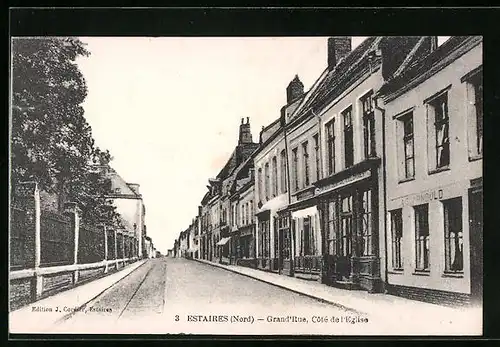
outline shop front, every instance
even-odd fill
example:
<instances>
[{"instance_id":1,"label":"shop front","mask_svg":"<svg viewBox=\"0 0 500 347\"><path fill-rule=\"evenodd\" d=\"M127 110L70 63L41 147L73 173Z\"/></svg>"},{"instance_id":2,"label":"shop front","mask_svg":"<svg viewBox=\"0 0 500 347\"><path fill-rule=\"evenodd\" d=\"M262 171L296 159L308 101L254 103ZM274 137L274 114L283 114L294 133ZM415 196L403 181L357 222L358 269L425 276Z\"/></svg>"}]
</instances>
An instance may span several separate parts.
<instances>
[{"instance_id":1,"label":"shop front","mask_svg":"<svg viewBox=\"0 0 500 347\"><path fill-rule=\"evenodd\" d=\"M272 270L272 262L270 244L270 210L266 210L257 214L258 224L258 255L257 268L265 270Z\"/></svg>"},{"instance_id":2,"label":"shop front","mask_svg":"<svg viewBox=\"0 0 500 347\"><path fill-rule=\"evenodd\" d=\"M216 244L217 248L218 246L219 262L222 264L230 264L230 243L231 237L222 237Z\"/></svg>"},{"instance_id":3,"label":"shop front","mask_svg":"<svg viewBox=\"0 0 500 347\"><path fill-rule=\"evenodd\" d=\"M321 232L317 207L314 205L291 212L292 222L292 229L295 236L296 242L294 261L294 271L295 277L311 280L321 280L321 264L322 260L321 245ZM314 204L315 199L307 201Z\"/></svg>"},{"instance_id":4,"label":"shop front","mask_svg":"<svg viewBox=\"0 0 500 347\"><path fill-rule=\"evenodd\" d=\"M291 216L289 211L284 210L279 212L275 220L276 222L276 229L277 235L276 239L278 243L276 249L277 247L278 261L278 273L286 275L293 276L293 245L291 223Z\"/></svg>"},{"instance_id":5,"label":"shop front","mask_svg":"<svg viewBox=\"0 0 500 347\"><path fill-rule=\"evenodd\" d=\"M256 225L252 224L241 228L238 232L237 240L235 240L236 250L236 264L242 266L251 267L256 268L257 264L255 257L255 244L254 240L255 226Z\"/></svg>"},{"instance_id":6,"label":"shop front","mask_svg":"<svg viewBox=\"0 0 500 347\"><path fill-rule=\"evenodd\" d=\"M334 286L349 289L364 289L374 293L381 290L380 264L378 240L378 195L377 166L366 161L329 178L317 182L318 208L320 213L323 261L322 270L322 282Z\"/></svg>"}]
</instances>

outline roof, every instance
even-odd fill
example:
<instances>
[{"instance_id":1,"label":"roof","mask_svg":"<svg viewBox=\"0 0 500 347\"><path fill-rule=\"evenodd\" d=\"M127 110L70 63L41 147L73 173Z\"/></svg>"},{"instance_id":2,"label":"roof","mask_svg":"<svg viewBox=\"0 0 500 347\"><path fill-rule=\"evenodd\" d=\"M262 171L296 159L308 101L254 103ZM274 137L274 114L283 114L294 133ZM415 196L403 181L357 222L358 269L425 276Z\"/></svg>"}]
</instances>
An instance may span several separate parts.
<instances>
[{"instance_id":1,"label":"roof","mask_svg":"<svg viewBox=\"0 0 500 347\"><path fill-rule=\"evenodd\" d=\"M352 70L356 69L365 56L381 41L382 37L368 37L359 45L345 57L330 71L328 71L325 77L319 84L315 92L301 107L302 110L308 110L313 105L322 105L334 98L333 93L338 91L338 86L345 80L339 77L348 75Z\"/></svg>"},{"instance_id":2,"label":"roof","mask_svg":"<svg viewBox=\"0 0 500 347\"><path fill-rule=\"evenodd\" d=\"M421 56L416 59L398 74L391 79L382 86L379 91L379 95L388 95L401 89L405 89L409 87L409 83L422 79L426 75L437 71L435 68L441 64L444 66L443 61L449 63L454 60L451 56L465 46L473 45L482 41L482 37L478 36L453 36L436 49L429 53ZM462 51L466 52L468 50L463 48ZM459 54L454 57L458 58Z\"/></svg>"}]
</instances>

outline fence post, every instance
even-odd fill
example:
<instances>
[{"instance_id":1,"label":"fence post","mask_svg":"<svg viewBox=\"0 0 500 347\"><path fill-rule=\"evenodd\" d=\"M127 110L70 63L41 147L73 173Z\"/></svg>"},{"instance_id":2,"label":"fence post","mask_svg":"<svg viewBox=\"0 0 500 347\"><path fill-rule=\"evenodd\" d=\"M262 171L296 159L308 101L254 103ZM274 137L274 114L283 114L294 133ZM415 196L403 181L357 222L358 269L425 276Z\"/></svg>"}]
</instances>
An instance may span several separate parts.
<instances>
[{"instance_id":1,"label":"fence post","mask_svg":"<svg viewBox=\"0 0 500 347\"><path fill-rule=\"evenodd\" d=\"M121 244L122 252L121 250L122 258L123 259L125 259L126 258L125 253L125 230L122 230L122 239L121 237L122 241ZM125 261L123 261L123 265L125 266Z\"/></svg>"},{"instance_id":2,"label":"fence post","mask_svg":"<svg viewBox=\"0 0 500 347\"><path fill-rule=\"evenodd\" d=\"M118 262L117 243L117 236L118 232L117 228L114 228L114 251L115 267L117 271L118 269Z\"/></svg>"},{"instance_id":3,"label":"fence post","mask_svg":"<svg viewBox=\"0 0 500 347\"><path fill-rule=\"evenodd\" d=\"M35 271L35 274L31 281L30 289L30 293L32 301L35 301L39 299L42 293L43 287L43 277L38 274L41 262L41 214L39 188L36 182L22 182L15 185L14 197L16 204L26 210L28 223L27 227L26 238L28 242L24 245L26 254L29 254L29 262Z\"/></svg>"},{"instance_id":4,"label":"fence post","mask_svg":"<svg viewBox=\"0 0 500 347\"><path fill-rule=\"evenodd\" d=\"M101 222L100 227L102 228L104 236L104 259L103 259L105 263L104 273L107 273L108 271L108 239L107 228L105 224Z\"/></svg>"},{"instance_id":5,"label":"fence post","mask_svg":"<svg viewBox=\"0 0 500 347\"><path fill-rule=\"evenodd\" d=\"M68 202L64 204L64 214L71 218L71 226L74 232L74 251L73 256L74 254L73 263L74 265L78 264L79 240L79 232L80 212L79 208L75 202ZM79 271L80 270L76 269L73 274L73 284L77 284L79 276Z\"/></svg>"}]
</instances>

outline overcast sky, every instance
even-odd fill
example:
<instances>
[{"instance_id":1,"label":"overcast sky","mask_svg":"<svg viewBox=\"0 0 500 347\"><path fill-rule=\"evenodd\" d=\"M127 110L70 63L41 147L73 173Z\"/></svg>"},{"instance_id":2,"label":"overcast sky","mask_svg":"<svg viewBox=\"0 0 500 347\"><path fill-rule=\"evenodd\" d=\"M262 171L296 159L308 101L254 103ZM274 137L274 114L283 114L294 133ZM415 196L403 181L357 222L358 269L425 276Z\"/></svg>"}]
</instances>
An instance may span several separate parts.
<instances>
[{"instance_id":1,"label":"overcast sky","mask_svg":"<svg viewBox=\"0 0 500 347\"><path fill-rule=\"evenodd\" d=\"M188 227L206 190L209 178L215 176L225 163L237 143L240 120L249 116L254 141L258 141L258 134L261 128L279 117L279 111L286 101L285 88L297 73L307 91L326 67L327 59L326 51L327 37L299 38L120 38L86 37L81 40L86 43L91 56L77 60L88 86L88 95L84 104L85 115L92 128L97 145L110 151L113 157L112 166L128 183L139 183L146 208L146 225L157 249L164 253L172 246L180 231ZM353 49L365 38L356 36L353 40Z\"/></svg>"}]
</instances>

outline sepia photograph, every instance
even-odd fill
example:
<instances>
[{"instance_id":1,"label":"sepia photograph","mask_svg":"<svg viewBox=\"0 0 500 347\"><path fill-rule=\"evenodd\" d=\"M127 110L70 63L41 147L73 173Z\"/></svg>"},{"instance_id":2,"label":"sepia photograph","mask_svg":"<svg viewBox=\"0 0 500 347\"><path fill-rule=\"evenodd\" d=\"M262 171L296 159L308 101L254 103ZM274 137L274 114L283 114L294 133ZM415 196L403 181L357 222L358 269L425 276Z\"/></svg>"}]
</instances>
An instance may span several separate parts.
<instances>
[{"instance_id":1,"label":"sepia photograph","mask_svg":"<svg viewBox=\"0 0 500 347\"><path fill-rule=\"evenodd\" d=\"M10 36L9 209L9 333L24 334L286 335L371 336L482 336L483 330L483 37L479 36L355 36Z\"/></svg>"}]
</instances>

